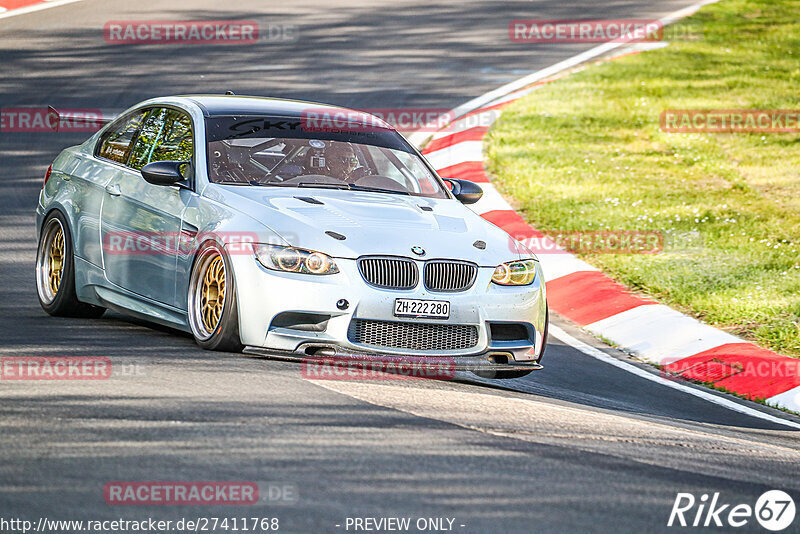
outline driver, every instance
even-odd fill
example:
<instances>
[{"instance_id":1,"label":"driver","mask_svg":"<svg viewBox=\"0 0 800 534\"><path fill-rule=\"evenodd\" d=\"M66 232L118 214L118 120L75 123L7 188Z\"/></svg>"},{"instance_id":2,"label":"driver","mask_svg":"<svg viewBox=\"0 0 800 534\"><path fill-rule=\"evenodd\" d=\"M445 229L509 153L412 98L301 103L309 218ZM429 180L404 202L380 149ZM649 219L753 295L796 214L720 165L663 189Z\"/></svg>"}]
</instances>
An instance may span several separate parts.
<instances>
[{"instance_id":1,"label":"driver","mask_svg":"<svg viewBox=\"0 0 800 534\"><path fill-rule=\"evenodd\" d=\"M361 166L353 148L349 143L331 143L325 150L311 156L311 164L316 173L323 174L351 183L367 175L371 174L366 167Z\"/></svg>"}]
</instances>

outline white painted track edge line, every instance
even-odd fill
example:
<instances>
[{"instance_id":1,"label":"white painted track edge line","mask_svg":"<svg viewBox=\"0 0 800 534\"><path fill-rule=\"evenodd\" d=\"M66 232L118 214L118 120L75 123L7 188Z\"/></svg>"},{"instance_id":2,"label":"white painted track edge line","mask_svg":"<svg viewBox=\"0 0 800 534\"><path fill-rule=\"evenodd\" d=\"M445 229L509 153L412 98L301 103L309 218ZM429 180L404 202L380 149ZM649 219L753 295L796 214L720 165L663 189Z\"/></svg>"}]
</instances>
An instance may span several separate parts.
<instances>
[{"instance_id":1,"label":"white painted track edge line","mask_svg":"<svg viewBox=\"0 0 800 534\"><path fill-rule=\"evenodd\" d=\"M452 115L456 120L466 114L491 104L507 95L581 64L618 48L632 44L631 42L607 42L545 68L541 69L468 101L451 110ZM703 0L694 4L668 14L658 19L663 25L670 24L695 12L706 5L718 2L720 0ZM409 140L415 144L420 144L431 136L429 132L423 131L409 135Z\"/></svg>"},{"instance_id":2,"label":"white painted track edge line","mask_svg":"<svg viewBox=\"0 0 800 534\"><path fill-rule=\"evenodd\" d=\"M568 344L575 343L574 348L639 376L685 392L713 403L721 405L738 412L799 429L800 425L747 407L714 394L679 384L656 376L635 366L616 359L595 348L576 339L554 325L550 325L551 331L558 330L562 335L555 335ZM489 105L513 92L518 91L537 82L580 64L628 43L622 43L605 43L565 60L535 72L471 100L453 109L454 122L469 113ZM664 16L658 20L664 25L670 24L695 12L706 5L715 3L720 0L704 0ZM430 132L415 132L408 137L412 143L419 144L431 137Z\"/></svg>"},{"instance_id":3,"label":"white painted track edge line","mask_svg":"<svg viewBox=\"0 0 800 534\"><path fill-rule=\"evenodd\" d=\"M499 100L508 94L526 87L553 75L578 65L584 62L602 55L615 49L636 43L623 41L621 42L606 42L591 49L502 86L496 89L469 101L452 110L453 116L458 117L462 114L468 113L483 106L492 104L494 100ZM664 25L668 25L695 12L703 6L719 1L717 0L704 0L668 14L657 20Z\"/></svg>"},{"instance_id":4,"label":"white painted track edge line","mask_svg":"<svg viewBox=\"0 0 800 534\"><path fill-rule=\"evenodd\" d=\"M618 359L572 336L559 327L551 323L549 327L549 333L563 342L587 355L626 371L639 377L702 399L730 410L777 424L800 430L800 423L777 417L738 403L714 393L682 384L678 382L661 377L630 363Z\"/></svg>"}]
</instances>

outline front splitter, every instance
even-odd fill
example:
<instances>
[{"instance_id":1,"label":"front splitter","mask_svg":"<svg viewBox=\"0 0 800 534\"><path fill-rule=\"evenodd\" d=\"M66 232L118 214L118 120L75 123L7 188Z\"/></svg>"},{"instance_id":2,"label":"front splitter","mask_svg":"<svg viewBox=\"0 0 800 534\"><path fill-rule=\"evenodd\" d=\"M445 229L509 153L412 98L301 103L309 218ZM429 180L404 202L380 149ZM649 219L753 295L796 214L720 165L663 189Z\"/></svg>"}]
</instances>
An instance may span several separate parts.
<instances>
[{"instance_id":1,"label":"front splitter","mask_svg":"<svg viewBox=\"0 0 800 534\"><path fill-rule=\"evenodd\" d=\"M509 362L505 363L492 361L488 355L450 357L437 355L410 355L375 353L348 350L340 347L323 348L310 354L303 351L297 352L287 352L249 346L244 349L244 353L280 360L318 364L324 364L334 362L338 365L348 365L359 367L382 365L397 367L430 366L438 366L456 371L532 371L544 369L541 364L534 362Z\"/></svg>"}]
</instances>

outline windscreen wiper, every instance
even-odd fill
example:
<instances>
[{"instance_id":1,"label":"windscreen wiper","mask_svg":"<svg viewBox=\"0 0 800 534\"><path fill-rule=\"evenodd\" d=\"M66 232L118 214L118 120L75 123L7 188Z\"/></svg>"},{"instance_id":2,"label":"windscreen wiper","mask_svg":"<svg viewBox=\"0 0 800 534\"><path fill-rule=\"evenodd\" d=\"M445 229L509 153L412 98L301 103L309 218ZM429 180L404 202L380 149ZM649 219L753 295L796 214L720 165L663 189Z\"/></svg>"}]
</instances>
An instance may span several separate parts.
<instances>
[{"instance_id":1,"label":"windscreen wiper","mask_svg":"<svg viewBox=\"0 0 800 534\"><path fill-rule=\"evenodd\" d=\"M261 182L254 180L250 180L248 181L217 181L212 183L220 185L246 186L286 186L280 183L268 182Z\"/></svg>"},{"instance_id":2,"label":"windscreen wiper","mask_svg":"<svg viewBox=\"0 0 800 534\"><path fill-rule=\"evenodd\" d=\"M301 182L297 184L290 184L271 182L261 182L254 180L247 182L237 182L229 181L215 182L218 184L225 185L246 186L244 185L257 186L286 187L311 188L322 188L368 192L374 192L409 196L410 192L369 187L343 183L331 183Z\"/></svg>"},{"instance_id":3,"label":"windscreen wiper","mask_svg":"<svg viewBox=\"0 0 800 534\"><path fill-rule=\"evenodd\" d=\"M359 191L366 192L373 192L404 195L410 195L410 192L394 190L361 186L355 184L339 183L329 183L321 182L323 183L309 182L300 182L296 187L307 188L324 188Z\"/></svg>"},{"instance_id":4,"label":"windscreen wiper","mask_svg":"<svg viewBox=\"0 0 800 534\"><path fill-rule=\"evenodd\" d=\"M406 191L402 191L386 189L355 185L356 184L350 184L349 189L357 191L372 192L376 192L392 194L406 195L410 195L410 193Z\"/></svg>"},{"instance_id":5,"label":"windscreen wiper","mask_svg":"<svg viewBox=\"0 0 800 534\"><path fill-rule=\"evenodd\" d=\"M285 184L278 182L261 182L256 180L252 180L248 183L253 186L261 186L284 187L292 187L292 184Z\"/></svg>"},{"instance_id":6,"label":"windscreen wiper","mask_svg":"<svg viewBox=\"0 0 800 534\"><path fill-rule=\"evenodd\" d=\"M343 183L338 184L336 183L329 183L321 182L323 183L309 182L301 182L297 184L297 187L306 188L328 188L348 190L352 188L350 185Z\"/></svg>"}]
</instances>

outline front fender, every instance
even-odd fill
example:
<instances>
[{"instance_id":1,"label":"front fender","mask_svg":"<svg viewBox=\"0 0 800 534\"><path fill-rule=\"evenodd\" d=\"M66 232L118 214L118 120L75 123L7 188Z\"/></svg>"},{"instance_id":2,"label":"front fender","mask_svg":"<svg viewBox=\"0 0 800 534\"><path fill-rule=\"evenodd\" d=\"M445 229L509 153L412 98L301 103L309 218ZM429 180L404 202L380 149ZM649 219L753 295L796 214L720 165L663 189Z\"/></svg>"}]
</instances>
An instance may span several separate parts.
<instances>
[{"instance_id":1,"label":"front fender","mask_svg":"<svg viewBox=\"0 0 800 534\"><path fill-rule=\"evenodd\" d=\"M206 241L213 240L225 250L233 267L233 273L239 306L240 335L244 343L250 333L245 310L252 308L248 306L250 295L246 284L239 281L246 278L241 273L249 269L249 262L255 262L252 243L263 243L281 245L289 245L282 237L260 222L225 205L201 196L194 196L184 212L181 232L183 239L191 239L190 251L197 251ZM180 257L177 265L176 292L182 309L188 312L189 283L196 258L196 252Z\"/></svg>"}]
</instances>

